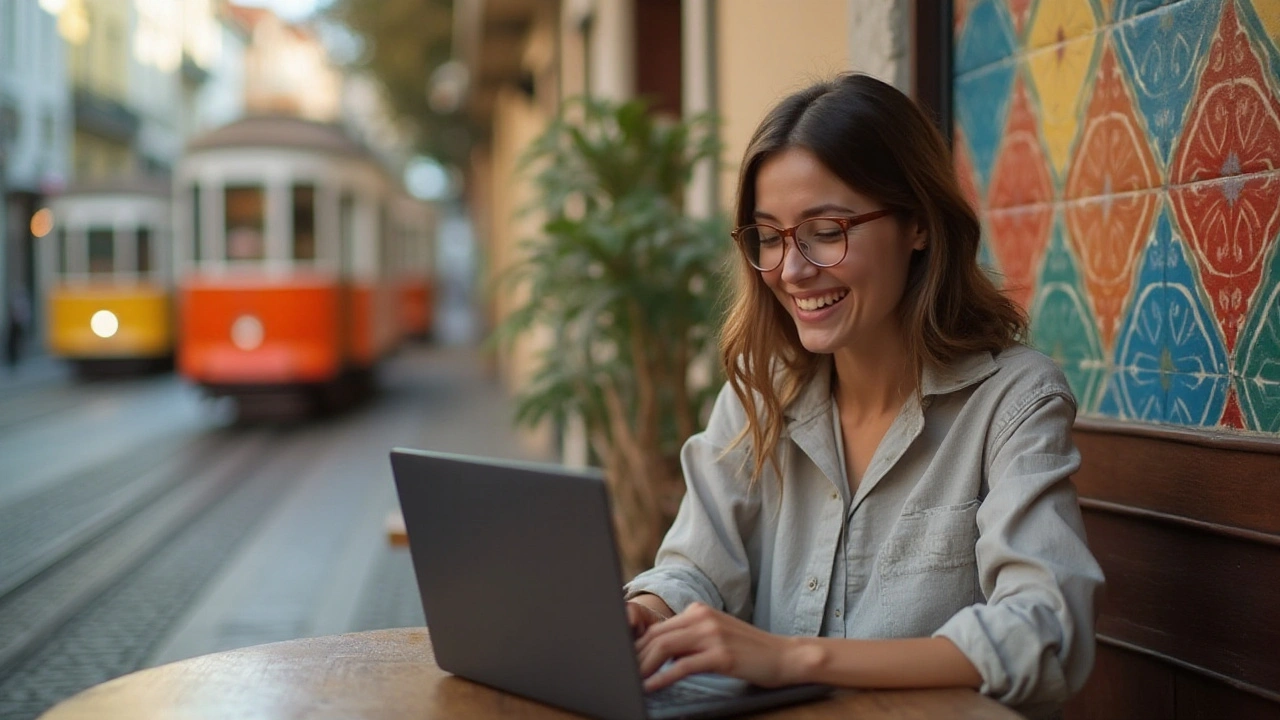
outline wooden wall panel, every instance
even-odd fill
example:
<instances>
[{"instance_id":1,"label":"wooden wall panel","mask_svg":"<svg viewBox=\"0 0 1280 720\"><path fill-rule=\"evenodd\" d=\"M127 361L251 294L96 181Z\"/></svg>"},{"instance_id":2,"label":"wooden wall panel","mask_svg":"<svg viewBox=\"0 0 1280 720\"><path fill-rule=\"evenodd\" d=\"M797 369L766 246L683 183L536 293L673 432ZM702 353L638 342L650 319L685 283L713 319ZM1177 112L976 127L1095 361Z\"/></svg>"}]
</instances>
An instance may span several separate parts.
<instances>
[{"instance_id":1,"label":"wooden wall panel","mask_svg":"<svg viewBox=\"0 0 1280 720\"><path fill-rule=\"evenodd\" d=\"M1082 466L1076 477L1090 545L1107 575L1107 588L1100 602L1098 622L1099 652L1094 672L1082 693L1067 706L1068 718L1280 718L1280 443L1267 439L1080 420L1074 435L1082 454Z\"/></svg>"}]
</instances>

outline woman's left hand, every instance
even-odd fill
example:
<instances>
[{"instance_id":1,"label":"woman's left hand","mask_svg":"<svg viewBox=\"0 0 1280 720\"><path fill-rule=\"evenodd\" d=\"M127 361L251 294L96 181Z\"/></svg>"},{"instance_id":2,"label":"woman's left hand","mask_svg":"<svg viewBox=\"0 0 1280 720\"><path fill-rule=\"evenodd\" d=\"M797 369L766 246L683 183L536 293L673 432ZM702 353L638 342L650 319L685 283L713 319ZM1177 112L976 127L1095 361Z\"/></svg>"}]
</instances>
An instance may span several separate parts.
<instances>
[{"instance_id":1,"label":"woman's left hand","mask_svg":"<svg viewBox=\"0 0 1280 720\"><path fill-rule=\"evenodd\" d=\"M788 684L797 680L785 677L783 653L792 639L772 634L701 603L695 603L670 619L650 626L636 642L641 674L645 679L645 691L652 691L664 687L690 674L712 672L739 678L761 686L770 687ZM662 669L663 663L673 658L674 662Z\"/></svg>"}]
</instances>

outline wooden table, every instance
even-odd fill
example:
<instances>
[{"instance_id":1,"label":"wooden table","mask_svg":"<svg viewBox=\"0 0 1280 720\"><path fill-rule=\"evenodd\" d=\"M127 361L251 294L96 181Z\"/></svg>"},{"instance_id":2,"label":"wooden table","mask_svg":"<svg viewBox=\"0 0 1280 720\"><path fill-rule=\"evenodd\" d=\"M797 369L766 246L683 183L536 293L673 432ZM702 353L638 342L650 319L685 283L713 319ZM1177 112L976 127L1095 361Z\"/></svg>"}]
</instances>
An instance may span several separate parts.
<instances>
[{"instance_id":1,"label":"wooden table","mask_svg":"<svg viewBox=\"0 0 1280 720\"><path fill-rule=\"evenodd\" d=\"M580 717L452 676L436 666L429 637L422 627L312 638L261 645L198 657L132 673L83 691L46 712L41 720L115 719L144 720L162 718L247 720L272 718L431 719L511 718L519 720L560 720ZM959 690L839 692L832 698L778 710L761 716L781 720L823 720L828 718L891 719L1001 719L1018 718L1018 714L972 691Z\"/></svg>"}]
</instances>

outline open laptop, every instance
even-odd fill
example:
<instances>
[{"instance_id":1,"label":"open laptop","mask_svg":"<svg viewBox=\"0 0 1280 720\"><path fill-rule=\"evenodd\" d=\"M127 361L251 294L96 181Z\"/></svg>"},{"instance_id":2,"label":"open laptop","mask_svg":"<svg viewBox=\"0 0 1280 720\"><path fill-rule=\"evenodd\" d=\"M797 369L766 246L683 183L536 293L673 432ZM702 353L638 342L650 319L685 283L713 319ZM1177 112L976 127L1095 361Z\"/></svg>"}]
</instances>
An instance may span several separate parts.
<instances>
[{"instance_id":1,"label":"open laptop","mask_svg":"<svg viewBox=\"0 0 1280 720\"><path fill-rule=\"evenodd\" d=\"M603 720L723 717L823 697L832 688L813 684L765 690L724 676L694 676L656 693L644 694L621 591L622 584L605 482L600 472L570 470L562 467L396 448L390 455L419 589L438 665L450 673L500 689Z\"/></svg>"}]
</instances>

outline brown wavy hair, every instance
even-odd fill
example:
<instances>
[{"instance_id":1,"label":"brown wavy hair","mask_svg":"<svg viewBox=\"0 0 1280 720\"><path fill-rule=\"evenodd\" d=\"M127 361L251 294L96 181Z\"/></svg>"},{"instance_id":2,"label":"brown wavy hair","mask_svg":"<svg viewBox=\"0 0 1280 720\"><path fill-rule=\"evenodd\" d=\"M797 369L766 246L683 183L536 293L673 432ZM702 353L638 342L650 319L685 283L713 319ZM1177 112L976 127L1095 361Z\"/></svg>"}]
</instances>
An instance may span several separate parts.
<instances>
[{"instance_id":1,"label":"brown wavy hair","mask_svg":"<svg viewBox=\"0 0 1280 720\"><path fill-rule=\"evenodd\" d=\"M765 160L787 148L805 148L851 188L924 228L928 245L914 254L898 310L907 350L918 380L926 365L941 367L974 351L1000 352L1026 334L1027 317L1021 308L1000 291L977 263L981 227L974 210L961 193L947 142L919 106L896 88L865 74L847 73L801 90L781 100L762 120L745 151L737 190L736 225L754 223L757 173ZM754 483L768 462L780 476L775 451L785 424L784 410L824 364L820 356L803 348L793 321L754 268L738 253L728 309L719 342L727 379L746 410L747 424L733 446L750 438Z\"/></svg>"}]
</instances>

